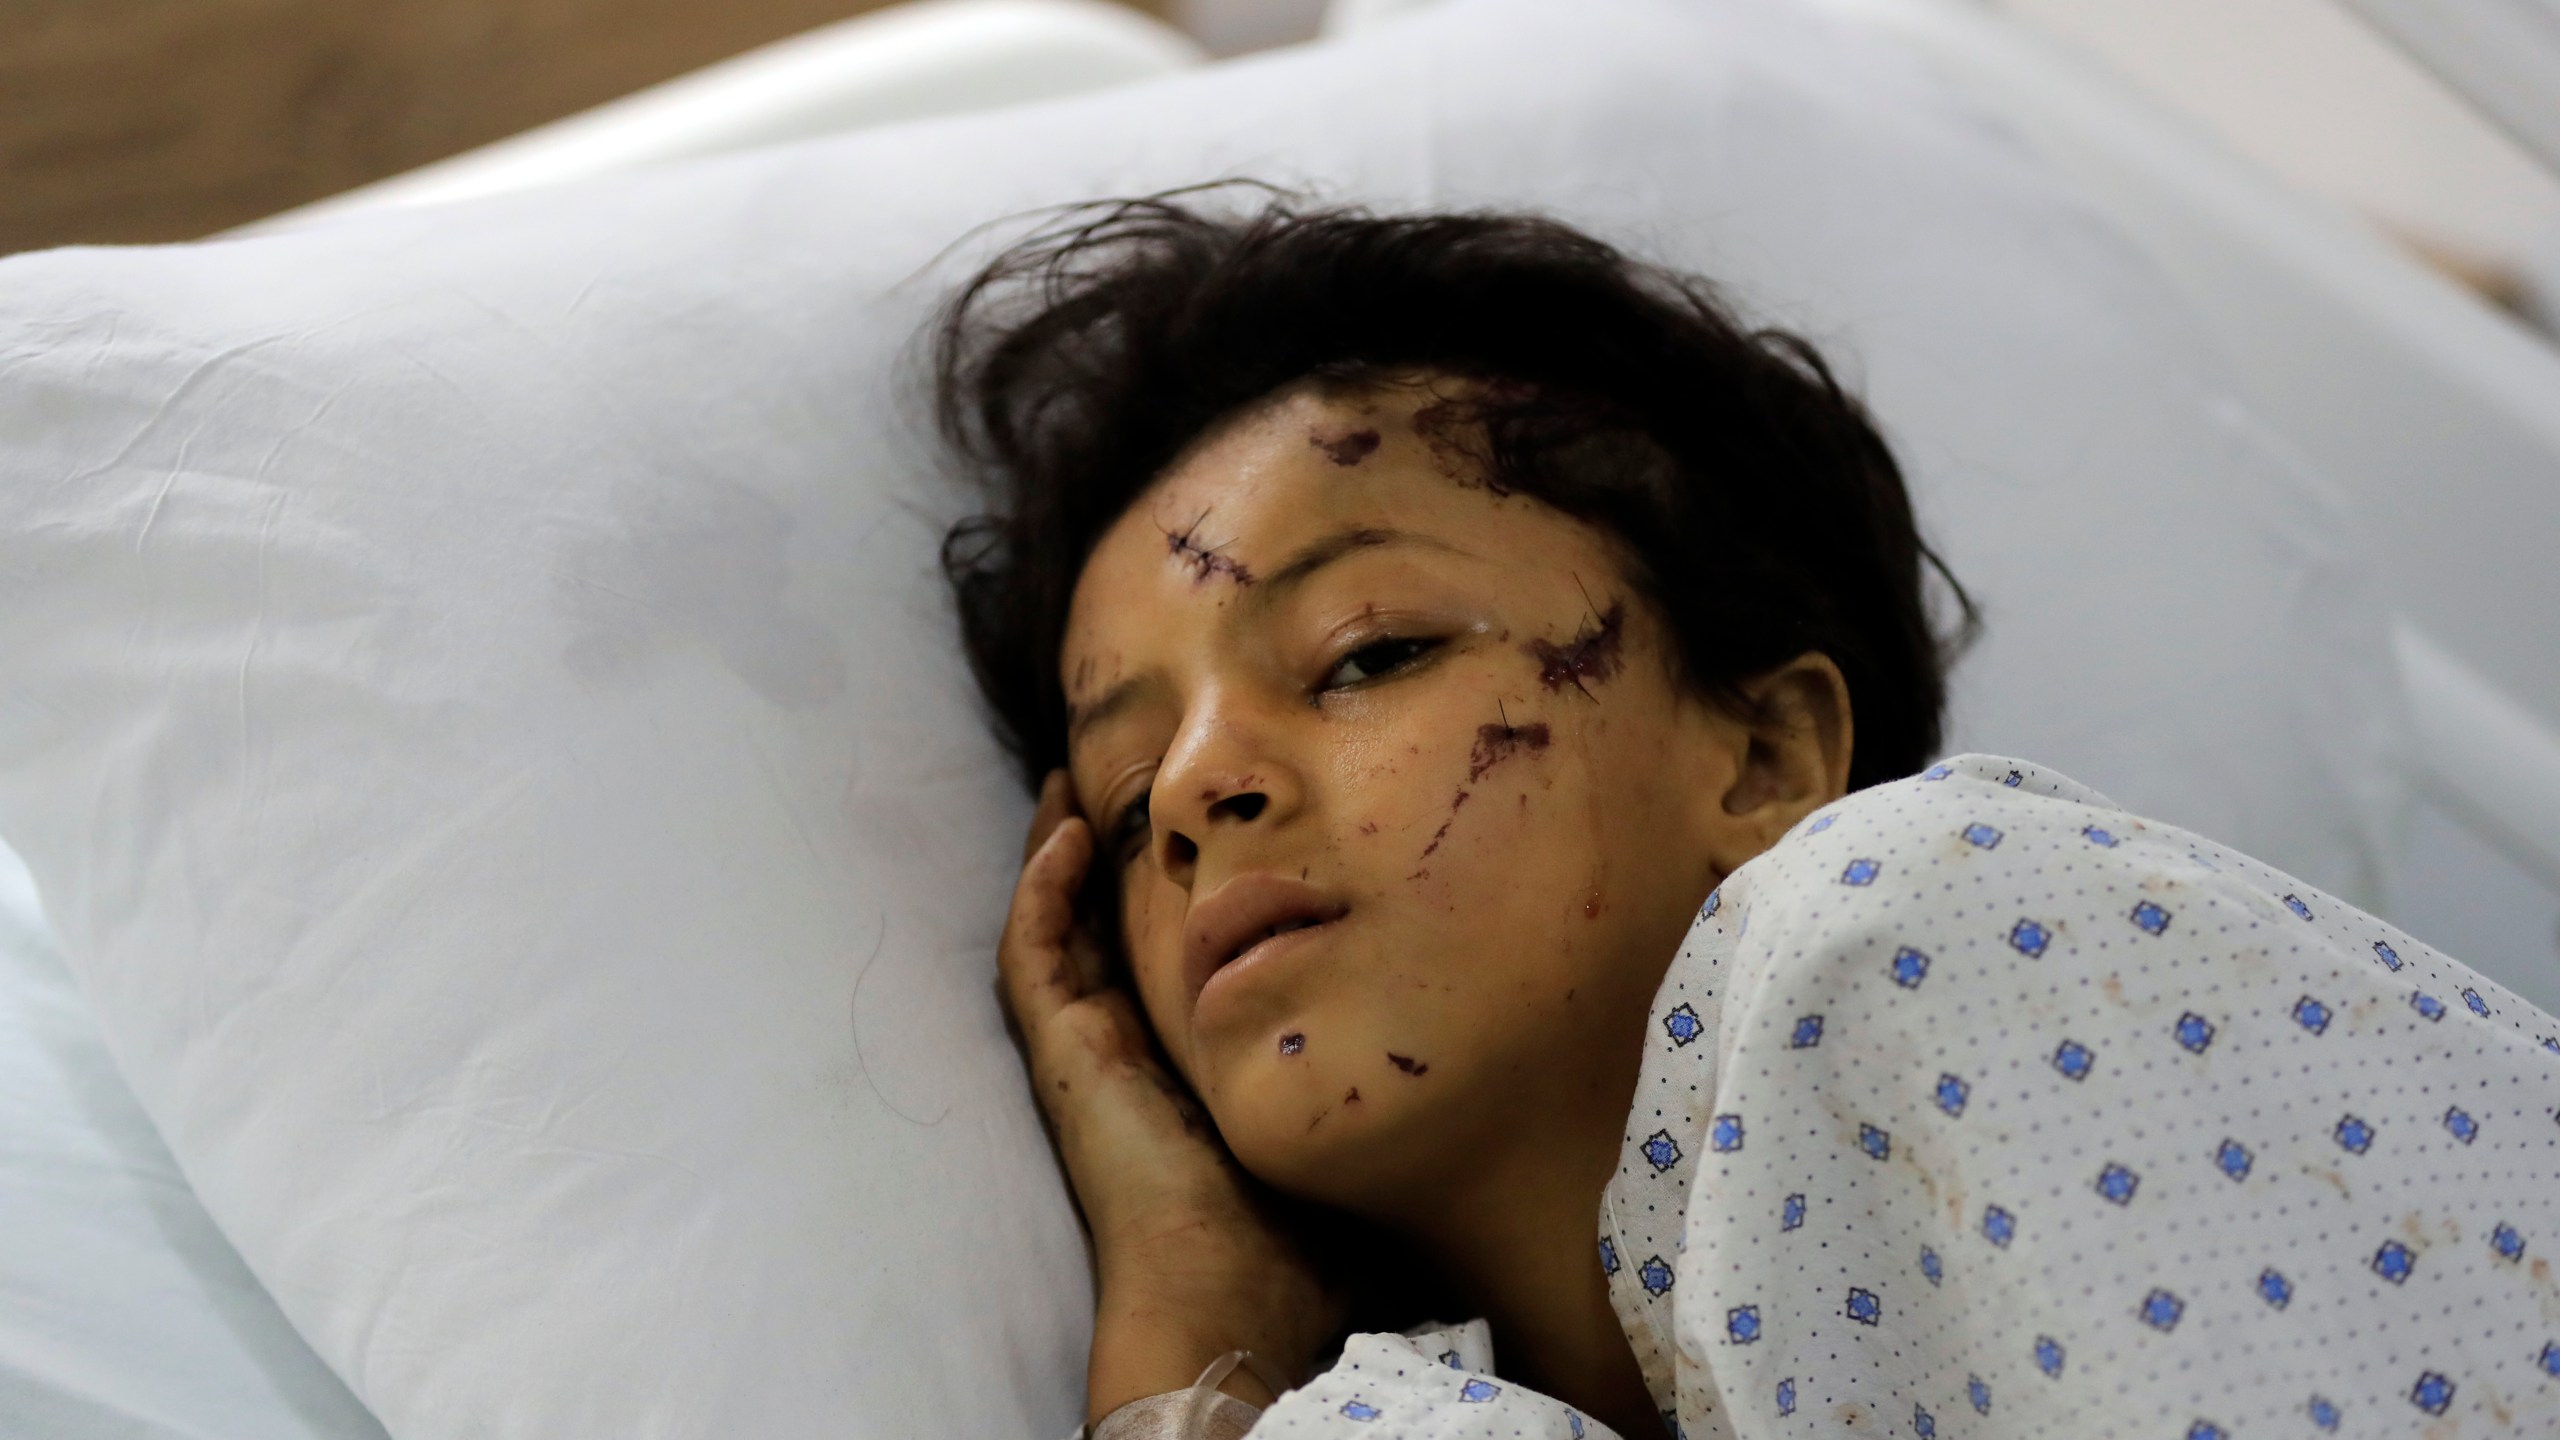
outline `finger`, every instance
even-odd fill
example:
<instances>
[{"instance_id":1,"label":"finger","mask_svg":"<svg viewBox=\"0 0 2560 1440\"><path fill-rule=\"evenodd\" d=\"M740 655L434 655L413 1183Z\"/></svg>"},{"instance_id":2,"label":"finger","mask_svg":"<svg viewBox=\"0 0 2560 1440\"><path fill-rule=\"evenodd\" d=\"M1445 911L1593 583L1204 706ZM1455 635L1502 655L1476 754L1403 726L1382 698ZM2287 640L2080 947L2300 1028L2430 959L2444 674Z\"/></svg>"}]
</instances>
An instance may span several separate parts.
<instances>
[{"instance_id":1,"label":"finger","mask_svg":"<svg viewBox=\"0 0 2560 1440\"><path fill-rule=\"evenodd\" d=\"M998 962L1010 1008L1027 1035L1035 1039L1045 1021L1063 1006L1085 994L1088 988L1082 967L1068 949L1075 932L1075 900L1092 851L1091 831L1080 819L1071 816L1059 822L1025 863L999 945Z\"/></svg>"},{"instance_id":2,"label":"finger","mask_svg":"<svg viewBox=\"0 0 2560 1440\"><path fill-rule=\"evenodd\" d=\"M1072 787L1065 769L1053 769L1044 777L1035 814L1025 838L1023 859L1026 864L1053 832L1061 821L1074 813Z\"/></svg>"},{"instance_id":3,"label":"finger","mask_svg":"<svg viewBox=\"0 0 2560 1440\"><path fill-rule=\"evenodd\" d=\"M1114 980L1110 958L1103 945L1095 938L1080 916L1065 939L1065 952L1079 995L1088 995L1113 986Z\"/></svg>"}]
</instances>

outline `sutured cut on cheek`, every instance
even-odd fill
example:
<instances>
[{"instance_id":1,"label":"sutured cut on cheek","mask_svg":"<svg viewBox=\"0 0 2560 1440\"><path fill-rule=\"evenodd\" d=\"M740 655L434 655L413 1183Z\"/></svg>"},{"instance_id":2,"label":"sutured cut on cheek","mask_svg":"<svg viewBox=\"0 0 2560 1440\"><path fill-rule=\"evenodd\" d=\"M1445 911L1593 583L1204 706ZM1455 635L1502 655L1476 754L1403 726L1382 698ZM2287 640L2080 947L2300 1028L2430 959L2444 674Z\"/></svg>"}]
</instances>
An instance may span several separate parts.
<instances>
[{"instance_id":1,"label":"sutured cut on cheek","mask_svg":"<svg viewBox=\"0 0 2560 1440\"><path fill-rule=\"evenodd\" d=\"M1544 750L1551 742L1551 729L1546 723L1532 723L1516 726L1509 724L1506 714L1500 722L1479 727L1476 743L1471 753L1468 777L1470 783L1480 781L1487 772L1512 755L1523 751L1534 752Z\"/></svg>"}]
</instances>

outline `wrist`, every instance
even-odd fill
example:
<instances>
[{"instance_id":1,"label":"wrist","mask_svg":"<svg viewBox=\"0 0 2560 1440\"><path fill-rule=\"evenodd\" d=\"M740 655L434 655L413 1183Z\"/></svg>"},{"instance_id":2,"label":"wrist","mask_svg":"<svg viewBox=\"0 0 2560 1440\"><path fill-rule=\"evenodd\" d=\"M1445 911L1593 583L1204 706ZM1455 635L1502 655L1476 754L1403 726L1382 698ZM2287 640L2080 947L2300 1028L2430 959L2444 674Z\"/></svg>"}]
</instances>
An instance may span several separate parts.
<instances>
[{"instance_id":1,"label":"wrist","mask_svg":"<svg viewBox=\"0 0 2560 1440\"><path fill-rule=\"evenodd\" d=\"M1257 1316L1224 1307L1204 1307L1149 1293L1106 1289L1097 1310L1088 1377L1088 1424L1133 1400L1190 1387L1208 1367L1233 1350L1249 1351L1267 1368L1292 1383L1303 1378L1313 1351L1265 1315ZM1256 1407L1268 1407L1278 1395L1254 1373L1254 1366L1238 1366L1216 1388Z\"/></svg>"}]
</instances>

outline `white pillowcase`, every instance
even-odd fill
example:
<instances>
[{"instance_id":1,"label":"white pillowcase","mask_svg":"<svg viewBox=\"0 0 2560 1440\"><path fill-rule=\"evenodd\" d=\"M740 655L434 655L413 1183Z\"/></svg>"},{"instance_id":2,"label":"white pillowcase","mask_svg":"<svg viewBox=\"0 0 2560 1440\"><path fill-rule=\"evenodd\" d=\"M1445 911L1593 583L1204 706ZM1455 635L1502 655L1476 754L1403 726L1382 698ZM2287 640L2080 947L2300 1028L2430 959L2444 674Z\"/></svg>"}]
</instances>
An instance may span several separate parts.
<instances>
[{"instance_id":1,"label":"white pillowcase","mask_svg":"<svg viewBox=\"0 0 2560 1440\"><path fill-rule=\"evenodd\" d=\"M1247 173L1395 206L1534 205L1725 282L1757 314L1809 331L1869 395L1908 464L1928 529L1987 605L1991 637L1960 674L1958 741L2035 758L2346 894L2371 896L2396 722L2379 620L2337 505L2239 411L2168 287L2001 132L1945 97L1908 61L1767 0L1463 0L1364 37L1055 105L897 129L564 191L224 244L21 256L0 264L0 828L27 858L119 1062L213 1216L316 1349L398 1436L1044 1434L1074 1423L1089 1302L1083 1248L993 1004L990 957L1028 805L981 726L932 559L940 526L962 511L915 404L910 339L945 289L1003 233L941 253L974 225L1035 206Z\"/></svg>"}]
</instances>

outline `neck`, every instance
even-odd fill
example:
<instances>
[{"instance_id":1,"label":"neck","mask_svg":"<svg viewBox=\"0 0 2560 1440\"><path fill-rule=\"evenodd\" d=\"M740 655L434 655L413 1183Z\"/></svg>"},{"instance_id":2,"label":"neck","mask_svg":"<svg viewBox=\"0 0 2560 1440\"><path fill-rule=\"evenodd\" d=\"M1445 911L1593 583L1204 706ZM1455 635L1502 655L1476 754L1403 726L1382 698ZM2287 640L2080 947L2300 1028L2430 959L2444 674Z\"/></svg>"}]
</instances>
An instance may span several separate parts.
<instances>
[{"instance_id":1,"label":"neck","mask_svg":"<svg viewBox=\"0 0 2560 1440\"><path fill-rule=\"evenodd\" d=\"M1631 1440L1668 1436L1611 1303L1597 1248L1602 1193L1616 1165L1620 1131L1636 1081L1632 1062L1624 1076L1595 1077L1584 1097L1553 1096L1533 1117L1510 1111L1500 1137L1478 1153L1484 1163L1469 1165L1463 1189L1436 1191L1426 1209L1395 1225L1432 1256L1458 1298L1488 1321L1494 1333L1496 1360L1503 1375L1574 1406Z\"/></svg>"}]
</instances>

